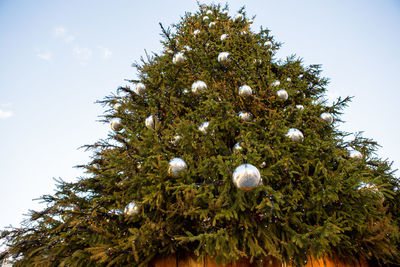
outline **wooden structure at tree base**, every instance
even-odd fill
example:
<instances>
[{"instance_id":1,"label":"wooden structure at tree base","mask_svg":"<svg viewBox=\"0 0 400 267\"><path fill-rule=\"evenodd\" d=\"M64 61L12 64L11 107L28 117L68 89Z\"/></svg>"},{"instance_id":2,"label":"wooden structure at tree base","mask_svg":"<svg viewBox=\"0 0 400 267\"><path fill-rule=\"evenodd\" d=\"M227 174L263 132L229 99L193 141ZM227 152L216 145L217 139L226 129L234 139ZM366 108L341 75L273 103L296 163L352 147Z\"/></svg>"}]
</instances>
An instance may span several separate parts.
<instances>
[{"instance_id":1,"label":"wooden structure at tree base","mask_svg":"<svg viewBox=\"0 0 400 267\"><path fill-rule=\"evenodd\" d=\"M249 259L244 259L223 265L219 265L210 257L206 257L202 259L192 256L180 257L177 259L175 255L168 256L170 257L157 258L150 262L149 267L292 267L291 265L282 263L275 258L271 257L267 258L261 262L256 262L250 263ZM361 260L357 263L345 263L337 259L324 258L318 259L311 258L306 264L305 267L370 267L365 260Z\"/></svg>"}]
</instances>

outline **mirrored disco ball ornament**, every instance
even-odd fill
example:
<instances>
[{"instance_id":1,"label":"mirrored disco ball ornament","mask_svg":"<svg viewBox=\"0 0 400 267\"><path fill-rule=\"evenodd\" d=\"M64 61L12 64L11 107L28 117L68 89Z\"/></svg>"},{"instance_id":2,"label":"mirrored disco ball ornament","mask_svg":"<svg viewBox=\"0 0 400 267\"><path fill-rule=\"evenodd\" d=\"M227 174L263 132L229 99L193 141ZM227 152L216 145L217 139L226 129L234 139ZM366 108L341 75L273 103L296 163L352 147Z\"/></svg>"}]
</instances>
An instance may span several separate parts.
<instances>
[{"instance_id":1,"label":"mirrored disco ball ornament","mask_svg":"<svg viewBox=\"0 0 400 267\"><path fill-rule=\"evenodd\" d=\"M356 150L350 150L349 153L350 158L359 160L362 159L362 153Z\"/></svg>"},{"instance_id":2,"label":"mirrored disco ball ornament","mask_svg":"<svg viewBox=\"0 0 400 267\"><path fill-rule=\"evenodd\" d=\"M264 44L265 47L270 48L271 48L273 44L272 43L271 41L266 41Z\"/></svg>"},{"instance_id":3,"label":"mirrored disco ball ornament","mask_svg":"<svg viewBox=\"0 0 400 267\"><path fill-rule=\"evenodd\" d=\"M199 31L198 29L194 31L193 34L195 36L199 35L200 33L200 29Z\"/></svg>"},{"instance_id":4,"label":"mirrored disco ball ornament","mask_svg":"<svg viewBox=\"0 0 400 267\"><path fill-rule=\"evenodd\" d=\"M222 34L220 38L221 41L225 41L228 37L228 34Z\"/></svg>"},{"instance_id":5,"label":"mirrored disco ball ornament","mask_svg":"<svg viewBox=\"0 0 400 267\"><path fill-rule=\"evenodd\" d=\"M208 15L212 15L214 13L210 10L207 10L206 14Z\"/></svg>"},{"instance_id":6,"label":"mirrored disco ball ornament","mask_svg":"<svg viewBox=\"0 0 400 267\"><path fill-rule=\"evenodd\" d=\"M300 111L303 111L304 110L304 106L302 105L296 105L296 109Z\"/></svg>"},{"instance_id":7,"label":"mirrored disco ball ornament","mask_svg":"<svg viewBox=\"0 0 400 267\"><path fill-rule=\"evenodd\" d=\"M199 80L199 81L194 82L191 87L192 92L195 93L199 93L206 90L207 88L207 86L205 82Z\"/></svg>"},{"instance_id":8,"label":"mirrored disco ball ornament","mask_svg":"<svg viewBox=\"0 0 400 267\"><path fill-rule=\"evenodd\" d=\"M238 93L239 95L244 97L247 96L251 96L252 94L252 89L251 87L247 85L244 85L240 87Z\"/></svg>"},{"instance_id":9,"label":"mirrored disco ball ornament","mask_svg":"<svg viewBox=\"0 0 400 267\"><path fill-rule=\"evenodd\" d=\"M136 204L135 202L132 202L130 203L126 206L124 210L124 214L128 216L131 216L138 213L139 212L139 208Z\"/></svg>"},{"instance_id":10,"label":"mirrored disco ball ornament","mask_svg":"<svg viewBox=\"0 0 400 267\"><path fill-rule=\"evenodd\" d=\"M120 120L121 119L115 119L111 121L111 125L110 126L112 130L118 132L122 130L123 129L122 124Z\"/></svg>"},{"instance_id":11,"label":"mirrored disco ball ornament","mask_svg":"<svg viewBox=\"0 0 400 267\"><path fill-rule=\"evenodd\" d=\"M234 20L238 22L243 20L244 18L243 14L239 13L235 15Z\"/></svg>"},{"instance_id":12,"label":"mirrored disco ball ornament","mask_svg":"<svg viewBox=\"0 0 400 267\"><path fill-rule=\"evenodd\" d=\"M258 169L254 166L250 164L242 164L236 168L233 174L233 182L236 187L242 190L244 190L248 191L261 185L262 181L260 173Z\"/></svg>"},{"instance_id":13,"label":"mirrored disco ball ornament","mask_svg":"<svg viewBox=\"0 0 400 267\"><path fill-rule=\"evenodd\" d=\"M275 81L271 83L272 88L273 87L276 87L280 85L280 81L279 80L275 80Z\"/></svg>"},{"instance_id":14,"label":"mirrored disco ball ornament","mask_svg":"<svg viewBox=\"0 0 400 267\"><path fill-rule=\"evenodd\" d=\"M179 158L174 158L169 161L168 173L173 176L177 176L180 172L186 169L187 169L187 165L183 159Z\"/></svg>"},{"instance_id":15,"label":"mirrored disco ball ornament","mask_svg":"<svg viewBox=\"0 0 400 267\"><path fill-rule=\"evenodd\" d=\"M135 92L139 95L142 95L146 90L146 86L142 83L137 83L135 88Z\"/></svg>"},{"instance_id":16,"label":"mirrored disco ball ornament","mask_svg":"<svg viewBox=\"0 0 400 267\"><path fill-rule=\"evenodd\" d=\"M333 122L333 116L329 113L322 113L320 116L321 119L325 121L329 124L332 124Z\"/></svg>"},{"instance_id":17,"label":"mirrored disco ball ornament","mask_svg":"<svg viewBox=\"0 0 400 267\"><path fill-rule=\"evenodd\" d=\"M150 116L146 118L145 122L145 126L149 129L154 129L155 125L155 122L156 118L152 115L150 115Z\"/></svg>"},{"instance_id":18,"label":"mirrored disco ball ornament","mask_svg":"<svg viewBox=\"0 0 400 267\"><path fill-rule=\"evenodd\" d=\"M282 89L280 90L278 90L277 93L278 98L280 98L282 100L286 101L288 98L288 94L286 90Z\"/></svg>"},{"instance_id":19,"label":"mirrored disco ball ornament","mask_svg":"<svg viewBox=\"0 0 400 267\"><path fill-rule=\"evenodd\" d=\"M240 142L239 142L235 144L233 148L234 152L238 153L239 152L243 149L242 148L240 144Z\"/></svg>"},{"instance_id":20,"label":"mirrored disco ball ornament","mask_svg":"<svg viewBox=\"0 0 400 267\"><path fill-rule=\"evenodd\" d=\"M210 22L209 24L209 28L214 28L216 25L216 23L214 22Z\"/></svg>"},{"instance_id":21,"label":"mirrored disco ball ornament","mask_svg":"<svg viewBox=\"0 0 400 267\"><path fill-rule=\"evenodd\" d=\"M209 127L209 122L204 122L199 126L198 130L199 128L199 131L203 133L204 134L208 133L207 132L207 128Z\"/></svg>"},{"instance_id":22,"label":"mirrored disco ball ornament","mask_svg":"<svg viewBox=\"0 0 400 267\"><path fill-rule=\"evenodd\" d=\"M227 64L230 60L230 54L227 52L221 52L218 56L218 62L222 64Z\"/></svg>"},{"instance_id":23,"label":"mirrored disco ball ornament","mask_svg":"<svg viewBox=\"0 0 400 267\"><path fill-rule=\"evenodd\" d=\"M239 118L244 121L249 122L252 120L253 116L250 112L245 111L241 111L240 113L239 111Z\"/></svg>"},{"instance_id":24,"label":"mirrored disco ball ornament","mask_svg":"<svg viewBox=\"0 0 400 267\"><path fill-rule=\"evenodd\" d=\"M290 128L286 135L286 136L292 140L293 141L302 141L304 138L303 133L299 130L294 128Z\"/></svg>"},{"instance_id":25,"label":"mirrored disco ball ornament","mask_svg":"<svg viewBox=\"0 0 400 267\"><path fill-rule=\"evenodd\" d=\"M186 57L185 56L182 52L179 52L175 54L173 58L173 64L179 65L180 64L184 63L186 61Z\"/></svg>"}]
</instances>

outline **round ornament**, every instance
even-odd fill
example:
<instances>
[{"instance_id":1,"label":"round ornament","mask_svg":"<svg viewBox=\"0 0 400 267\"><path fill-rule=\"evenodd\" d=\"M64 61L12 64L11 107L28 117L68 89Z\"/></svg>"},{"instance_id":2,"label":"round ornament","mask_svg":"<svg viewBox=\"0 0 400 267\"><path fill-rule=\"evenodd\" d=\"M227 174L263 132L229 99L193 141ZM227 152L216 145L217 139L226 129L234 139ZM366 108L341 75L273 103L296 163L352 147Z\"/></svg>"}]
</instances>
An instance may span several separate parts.
<instances>
[{"instance_id":1,"label":"round ornament","mask_svg":"<svg viewBox=\"0 0 400 267\"><path fill-rule=\"evenodd\" d=\"M139 95L142 95L146 90L146 86L142 83L137 83L135 88L135 92Z\"/></svg>"},{"instance_id":2,"label":"round ornament","mask_svg":"<svg viewBox=\"0 0 400 267\"><path fill-rule=\"evenodd\" d=\"M221 52L218 56L218 62L222 64L227 64L230 60L230 54L227 52Z\"/></svg>"},{"instance_id":3,"label":"round ornament","mask_svg":"<svg viewBox=\"0 0 400 267\"><path fill-rule=\"evenodd\" d=\"M173 58L173 64L179 65L185 62L186 61L186 57L185 56L182 52L179 52L175 54Z\"/></svg>"},{"instance_id":4,"label":"round ornament","mask_svg":"<svg viewBox=\"0 0 400 267\"><path fill-rule=\"evenodd\" d=\"M254 59L253 63L254 61L254 65L255 64L259 66L262 65L262 60L260 59Z\"/></svg>"},{"instance_id":5,"label":"round ornament","mask_svg":"<svg viewBox=\"0 0 400 267\"><path fill-rule=\"evenodd\" d=\"M207 128L209 127L209 122L204 122L199 126L198 130L199 128L199 131L203 133L204 134L208 133L207 132Z\"/></svg>"},{"instance_id":6,"label":"round ornament","mask_svg":"<svg viewBox=\"0 0 400 267\"><path fill-rule=\"evenodd\" d=\"M155 121L158 120L152 115L151 115L145 119L145 126L149 129L154 129L155 125Z\"/></svg>"},{"instance_id":7,"label":"round ornament","mask_svg":"<svg viewBox=\"0 0 400 267\"><path fill-rule=\"evenodd\" d=\"M102 167L101 166L99 163L96 163L92 165L93 167L94 168L98 170Z\"/></svg>"},{"instance_id":8,"label":"round ornament","mask_svg":"<svg viewBox=\"0 0 400 267\"><path fill-rule=\"evenodd\" d=\"M261 175L258 169L254 166L250 164L242 164L236 168L233 174L233 182L235 186L239 189L248 191L251 190L256 187L260 186L262 183Z\"/></svg>"},{"instance_id":9,"label":"round ornament","mask_svg":"<svg viewBox=\"0 0 400 267\"><path fill-rule=\"evenodd\" d=\"M244 18L243 14L239 13L235 15L234 20L238 22L243 20Z\"/></svg>"},{"instance_id":10,"label":"round ornament","mask_svg":"<svg viewBox=\"0 0 400 267\"><path fill-rule=\"evenodd\" d=\"M122 124L120 119L115 119L111 121L111 125L110 126L112 130L118 132L122 130L123 129Z\"/></svg>"},{"instance_id":11,"label":"round ornament","mask_svg":"<svg viewBox=\"0 0 400 267\"><path fill-rule=\"evenodd\" d=\"M363 155L362 157L362 153L356 150L350 150L349 153L350 158L358 160L362 159Z\"/></svg>"},{"instance_id":12,"label":"round ornament","mask_svg":"<svg viewBox=\"0 0 400 267\"><path fill-rule=\"evenodd\" d=\"M188 95L189 91L187 88L184 88L182 92L182 93L186 95L187 93Z\"/></svg>"},{"instance_id":13,"label":"round ornament","mask_svg":"<svg viewBox=\"0 0 400 267\"><path fill-rule=\"evenodd\" d=\"M272 42L270 41L266 41L264 44L265 47L270 48L273 46Z\"/></svg>"},{"instance_id":14,"label":"round ornament","mask_svg":"<svg viewBox=\"0 0 400 267\"><path fill-rule=\"evenodd\" d=\"M116 111L117 111L121 108L121 104L119 103L117 103L113 105L113 109Z\"/></svg>"},{"instance_id":15,"label":"round ornament","mask_svg":"<svg viewBox=\"0 0 400 267\"><path fill-rule=\"evenodd\" d=\"M209 28L214 28L216 25L216 23L214 22L210 22L209 24Z\"/></svg>"},{"instance_id":16,"label":"round ornament","mask_svg":"<svg viewBox=\"0 0 400 267\"><path fill-rule=\"evenodd\" d=\"M252 89L251 87L247 85L244 85L240 87L238 93L239 95L243 97L250 96L252 95Z\"/></svg>"},{"instance_id":17,"label":"round ornament","mask_svg":"<svg viewBox=\"0 0 400 267\"><path fill-rule=\"evenodd\" d=\"M303 111L304 110L304 106L302 105L296 105L296 109L300 111Z\"/></svg>"},{"instance_id":18,"label":"round ornament","mask_svg":"<svg viewBox=\"0 0 400 267\"><path fill-rule=\"evenodd\" d=\"M246 122L250 122L252 120L253 116L250 112L245 111L241 111L240 113L239 111L239 118L244 121Z\"/></svg>"},{"instance_id":19,"label":"round ornament","mask_svg":"<svg viewBox=\"0 0 400 267\"><path fill-rule=\"evenodd\" d=\"M291 78L289 76L286 80L287 82L291 82Z\"/></svg>"},{"instance_id":20,"label":"round ornament","mask_svg":"<svg viewBox=\"0 0 400 267\"><path fill-rule=\"evenodd\" d=\"M183 137L179 135L175 135L171 141L170 142L171 144L176 145L179 143L182 138Z\"/></svg>"},{"instance_id":21,"label":"round ornament","mask_svg":"<svg viewBox=\"0 0 400 267\"><path fill-rule=\"evenodd\" d=\"M286 101L288 98L288 94L286 90L282 89L280 90L278 90L277 93L278 98L279 98L284 101Z\"/></svg>"},{"instance_id":22,"label":"round ornament","mask_svg":"<svg viewBox=\"0 0 400 267\"><path fill-rule=\"evenodd\" d=\"M275 81L271 83L272 88L273 87L276 87L280 85L280 81L279 80L275 80Z\"/></svg>"},{"instance_id":23,"label":"round ornament","mask_svg":"<svg viewBox=\"0 0 400 267\"><path fill-rule=\"evenodd\" d=\"M195 36L199 35L200 33L200 29L199 31L198 29L194 31L193 34Z\"/></svg>"},{"instance_id":24,"label":"round ornament","mask_svg":"<svg viewBox=\"0 0 400 267\"><path fill-rule=\"evenodd\" d=\"M260 166L262 168L266 167L266 162L265 161L261 163Z\"/></svg>"},{"instance_id":25,"label":"round ornament","mask_svg":"<svg viewBox=\"0 0 400 267\"><path fill-rule=\"evenodd\" d=\"M299 130L294 128L290 128L292 129L289 129L286 135L289 138L293 141L302 141L304 138L303 133Z\"/></svg>"},{"instance_id":26,"label":"round ornament","mask_svg":"<svg viewBox=\"0 0 400 267\"><path fill-rule=\"evenodd\" d=\"M322 113L320 116L321 119L325 121L329 124L332 124L333 122L333 116L329 113Z\"/></svg>"},{"instance_id":27,"label":"round ornament","mask_svg":"<svg viewBox=\"0 0 400 267\"><path fill-rule=\"evenodd\" d=\"M203 21L205 21L209 20L209 17L208 16L204 16L203 19Z\"/></svg>"},{"instance_id":28,"label":"round ornament","mask_svg":"<svg viewBox=\"0 0 400 267\"><path fill-rule=\"evenodd\" d=\"M124 210L124 214L128 216L131 216L138 213L139 212L139 208L136 204L135 202L132 202L130 203L126 206Z\"/></svg>"},{"instance_id":29,"label":"round ornament","mask_svg":"<svg viewBox=\"0 0 400 267\"><path fill-rule=\"evenodd\" d=\"M239 152L243 149L242 148L240 144L240 142L239 142L235 144L233 148L234 152L238 153Z\"/></svg>"},{"instance_id":30,"label":"round ornament","mask_svg":"<svg viewBox=\"0 0 400 267\"><path fill-rule=\"evenodd\" d=\"M195 93L199 93L206 90L207 88L207 86L205 82L199 80L199 81L194 82L191 87L192 92Z\"/></svg>"},{"instance_id":31,"label":"round ornament","mask_svg":"<svg viewBox=\"0 0 400 267\"><path fill-rule=\"evenodd\" d=\"M222 34L220 38L220 39L222 42L226 40L227 39L229 35L227 34Z\"/></svg>"},{"instance_id":32,"label":"round ornament","mask_svg":"<svg viewBox=\"0 0 400 267\"><path fill-rule=\"evenodd\" d=\"M180 172L186 169L187 169L187 165L183 159L179 158L174 158L169 161L168 173L173 176L177 176Z\"/></svg>"},{"instance_id":33,"label":"round ornament","mask_svg":"<svg viewBox=\"0 0 400 267\"><path fill-rule=\"evenodd\" d=\"M207 10L206 14L208 15L212 15L214 13L210 10Z\"/></svg>"}]
</instances>

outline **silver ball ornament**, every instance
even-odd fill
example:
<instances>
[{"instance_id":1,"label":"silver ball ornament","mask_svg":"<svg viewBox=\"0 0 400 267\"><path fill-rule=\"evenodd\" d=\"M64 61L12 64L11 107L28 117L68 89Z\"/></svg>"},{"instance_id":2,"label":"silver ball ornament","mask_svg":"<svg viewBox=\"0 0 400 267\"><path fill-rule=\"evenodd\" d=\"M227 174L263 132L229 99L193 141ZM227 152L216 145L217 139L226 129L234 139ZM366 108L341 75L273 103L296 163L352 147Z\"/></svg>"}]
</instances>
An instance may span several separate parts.
<instances>
[{"instance_id":1,"label":"silver ball ornament","mask_svg":"<svg viewBox=\"0 0 400 267\"><path fill-rule=\"evenodd\" d=\"M262 184L262 180L261 175L258 169L254 166L250 164L242 164L236 168L233 174L233 182L235 186L239 189L248 191L254 189L254 188L259 186Z\"/></svg>"},{"instance_id":2,"label":"silver ball ornament","mask_svg":"<svg viewBox=\"0 0 400 267\"><path fill-rule=\"evenodd\" d=\"M227 34L222 34L220 38L220 39L222 42L226 40L227 39L229 35Z\"/></svg>"},{"instance_id":3,"label":"silver ball ornament","mask_svg":"<svg viewBox=\"0 0 400 267\"><path fill-rule=\"evenodd\" d=\"M142 83L137 83L135 87L135 90L136 94L141 95L146 91L146 86Z\"/></svg>"},{"instance_id":4,"label":"silver ball ornament","mask_svg":"<svg viewBox=\"0 0 400 267\"><path fill-rule=\"evenodd\" d=\"M186 95L187 94L189 93L189 90L186 88L185 87L182 91L182 93Z\"/></svg>"},{"instance_id":5,"label":"silver ball ornament","mask_svg":"<svg viewBox=\"0 0 400 267\"><path fill-rule=\"evenodd\" d=\"M208 15L212 15L213 14L212 10L207 10L206 14Z\"/></svg>"},{"instance_id":6,"label":"silver ball ornament","mask_svg":"<svg viewBox=\"0 0 400 267\"><path fill-rule=\"evenodd\" d=\"M173 58L173 64L174 64L178 65L183 63L185 62L187 58L186 57L182 52L179 52L175 54Z\"/></svg>"},{"instance_id":7,"label":"silver ball ornament","mask_svg":"<svg viewBox=\"0 0 400 267\"><path fill-rule=\"evenodd\" d=\"M124 210L124 214L128 216L131 216L138 213L139 212L139 208L136 204L135 202L132 202L130 203L126 206Z\"/></svg>"},{"instance_id":8,"label":"silver ball ornament","mask_svg":"<svg viewBox=\"0 0 400 267\"><path fill-rule=\"evenodd\" d=\"M286 80L287 82L291 82L291 78L289 76Z\"/></svg>"},{"instance_id":9,"label":"silver ball ornament","mask_svg":"<svg viewBox=\"0 0 400 267\"><path fill-rule=\"evenodd\" d=\"M242 21L244 18L243 14L239 13L235 15L234 20L238 22L238 21Z\"/></svg>"},{"instance_id":10,"label":"silver ball ornament","mask_svg":"<svg viewBox=\"0 0 400 267\"><path fill-rule=\"evenodd\" d=\"M179 158L174 158L169 161L168 173L173 176L177 176L180 172L186 169L187 169L187 165L183 159Z\"/></svg>"},{"instance_id":11,"label":"silver ball ornament","mask_svg":"<svg viewBox=\"0 0 400 267\"><path fill-rule=\"evenodd\" d=\"M268 47L266 48L271 48L273 45L274 44L270 41L266 41L264 44L264 46Z\"/></svg>"},{"instance_id":12,"label":"silver ball ornament","mask_svg":"<svg viewBox=\"0 0 400 267\"><path fill-rule=\"evenodd\" d=\"M203 21L205 21L209 20L209 17L208 16L204 16L203 19Z\"/></svg>"},{"instance_id":13,"label":"silver ball ornament","mask_svg":"<svg viewBox=\"0 0 400 267\"><path fill-rule=\"evenodd\" d=\"M181 141L182 137L183 136L177 135L176 134L170 142L171 144L176 145Z\"/></svg>"},{"instance_id":14,"label":"silver ball ornament","mask_svg":"<svg viewBox=\"0 0 400 267\"><path fill-rule=\"evenodd\" d=\"M280 85L280 81L279 80L275 80L275 81L271 83L272 88L273 87L276 87Z\"/></svg>"},{"instance_id":15,"label":"silver ball ornament","mask_svg":"<svg viewBox=\"0 0 400 267\"><path fill-rule=\"evenodd\" d=\"M218 56L218 62L222 64L227 64L230 60L230 54L227 52L221 52Z\"/></svg>"},{"instance_id":16,"label":"silver ball ornament","mask_svg":"<svg viewBox=\"0 0 400 267\"><path fill-rule=\"evenodd\" d=\"M325 121L329 124L332 124L333 122L333 116L329 113L322 113L320 116L321 119Z\"/></svg>"},{"instance_id":17,"label":"silver ball ornament","mask_svg":"<svg viewBox=\"0 0 400 267\"><path fill-rule=\"evenodd\" d=\"M199 127L198 129L200 129L198 130L204 134L208 133L207 132L207 128L209 127L209 122L207 121L208 122L203 122Z\"/></svg>"},{"instance_id":18,"label":"silver ball ornament","mask_svg":"<svg viewBox=\"0 0 400 267\"><path fill-rule=\"evenodd\" d=\"M303 111L304 110L304 106L302 105L296 105L296 109L300 111Z\"/></svg>"},{"instance_id":19,"label":"silver ball ornament","mask_svg":"<svg viewBox=\"0 0 400 267\"><path fill-rule=\"evenodd\" d=\"M209 24L209 28L214 28L216 25L216 23L214 22L210 22Z\"/></svg>"},{"instance_id":20,"label":"silver ball ornament","mask_svg":"<svg viewBox=\"0 0 400 267\"><path fill-rule=\"evenodd\" d=\"M266 162L265 161L261 163L260 166L262 168L266 167Z\"/></svg>"},{"instance_id":21,"label":"silver ball ornament","mask_svg":"<svg viewBox=\"0 0 400 267\"><path fill-rule=\"evenodd\" d=\"M239 152L243 149L242 148L240 144L240 142L239 142L235 144L233 148L234 152L238 153Z\"/></svg>"},{"instance_id":22,"label":"silver ball ornament","mask_svg":"<svg viewBox=\"0 0 400 267\"><path fill-rule=\"evenodd\" d=\"M358 160L362 159L363 155L362 157L362 153L356 150L350 150L349 153L350 158Z\"/></svg>"},{"instance_id":23,"label":"silver ball ornament","mask_svg":"<svg viewBox=\"0 0 400 267\"><path fill-rule=\"evenodd\" d=\"M245 111L241 111L240 113L239 111L239 117L242 121L249 122L253 119L253 115L249 112Z\"/></svg>"},{"instance_id":24,"label":"silver ball ornament","mask_svg":"<svg viewBox=\"0 0 400 267\"><path fill-rule=\"evenodd\" d=\"M262 60L260 59L254 59L253 63L254 61L254 64L258 65L258 66L262 64Z\"/></svg>"},{"instance_id":25,"label":"silver ball ornament","mask_svg":"<svg viewBox=\"0 0 400 267\"><path fill-rule=\"evenodd\" d=\"M191 47L187 46L183 46L182 50L185 52L188 52L192 50Z\"/></svg>"},{"instance_id":26,"label":"silver ball ornament","mask_svg":"<svg viewBox=\"0 0 400 267\"><path fill-rule=\"evenodd\" d=\"M152 115L151 115L145 119L145 126L149 129L154 129L155 127L155 122L157 119Z\"/></svg>"},{"instance_id":27,"label":"silver ball ornament","mask_svg":"<svg viewBox=\"0 0 400 267\"><path fill-rule=\"evenodd\" d=\"M191 87L192 92L195 93L199 93L206 90L207 88L207 86L205 82L199 80L199 81L194 82Z\"/></svg>"},{"instance_id":28,"label":"silver ball ornament","mask_svg":"<svg viewBox=\"0 0 400 267\"><path fill-rule=\"evenodd\" d=\"M290 128L286 135L286 136L292 140L293 141L302 141L304 138L303 133L299 130L294 128Z\"/></svg>"},{"instance_id":29,"label":"silver ball ornament","mask_svg":"<svg viewBox=\"0 0 400 267\"><path fill-rule=\"evenodd\" d=\"M200 33L200 29L199 31L198 29L194 31L193 34L195 36L199 35Z\"/></svg>"},{"instance_id":30,"label":"silver ball ornament","mask_svg":"<svg viewBox=\"0 0 400 267\"><path fill-rule=\"evenodd\" d=\"M122 130L123 129L122 124L120 119L114 119L113 121L112 119L110 126L112 130L118 132Z\"/></svg>"},{"instance_id":31,"label":"silver ball ornament","mask_svg":"<svg viewBox=\"0 0 400 267\"><path fill-rule=\"evenodd\" d=\"M288 99L288 94L286 90L282 89L278 91L277 90L277 94L278 98L279 98L285 101Z\"/></svg>"},{"instance_id":32,"label":"silver ball ornament","mask_svg":"<svg viewBox=\"0 0 400 267\"><path fill-rule=\"evenodd\" d=\"M251 87L247 85L244 85L240 87L238 91L238 94L243 97L250 96L252 95L252 89Z\"/></svg>"}]
</instances>

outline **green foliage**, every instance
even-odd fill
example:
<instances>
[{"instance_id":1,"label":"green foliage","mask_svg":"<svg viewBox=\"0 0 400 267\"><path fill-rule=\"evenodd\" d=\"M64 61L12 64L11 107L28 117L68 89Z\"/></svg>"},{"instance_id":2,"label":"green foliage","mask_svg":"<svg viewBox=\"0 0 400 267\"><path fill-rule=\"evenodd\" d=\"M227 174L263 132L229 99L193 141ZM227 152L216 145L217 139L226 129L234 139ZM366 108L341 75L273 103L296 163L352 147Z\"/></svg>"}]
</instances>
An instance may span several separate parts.
<instances>
[{"instance_id":1,"label":"green foliage","mask_svg":"<svg viewBox=\"0 0 400 267\"><path fill-rule=\"evenodd\" d=\"M324 111L333 114L337 120L351 98L339 99L330 107L322 100L328 80L319 76L321 72L319 65L303 66L301 60L292 56L282 62L274 58L279 45L265 28L254 34L250 29L251 23L242 8L244 19L239 21L230 18L219 5L201 6L196 14L187 13L172 31L162 27L164 53L151 55L136 66L140 79L131 81L132 87L120 87L117 93L100 102L109 108L119 102L120 108L106 111L104 123L119 117L124 128L123 132L110 132L107 139L85 147L94 151L93 161L83 167L89 174L73 183L58 182L57 193L41 197L49 206L42 212L32 212L24 227L5 230L1 235L9 247L8 256L13 257L17 266L102 266L147 265L155 256L191 253L214 256L217 262L228 262L244 257L256 260L272 255L284 262L302 266L309 256L335 255L349 260L368 259L381 264L399 264L399 242L398 229L400 217L398 183L388 163L375 157L376 143L357 134L353 140L346 141L349 134L340 131L319 117ZM232 171L242 163L250 163L260 170L264 184L251 191L241 191L232 184ZM187 170L174 177L168 173L169 160L176 157L184 159L188 166ZM294 142L285 135L290 128L297 128L304 133L304 142ZM197 79L207 83L207 91L198 94L192 93L189 88ZM129 216L123 213L125 206L133 201L139 206L139 213ZM238 88L246 83L254 90L251 97L238 96ZM237 115L241 111L251 112L255 118L249 122L242 122ZM229 52L232 60L224 66L217 59L220 52ZM179 65L173 64L173 55L184 52L187 61ZM144 120L151 115L157 118L154 129L145 128ZM364 157L359 160L350 158L347 150L351 148L360 151ZM136 82L142 82L148 89L139 96L134 90ZM285 101L275 96L278 89L285 89L290 97ZM210 123L206 134L198 130L199 124L206 121ZM243 150L235 152L232 147L239 141ZM207 21L202 20L208 10L212 11ZM221 34L229 34L225 41L220 40ZM211 21L217 23L213 29L208 26ZM179 141L173 142L175 135L182 136ZM304 105L304 111L299 110L295 105ZM275 80L281 81L279 86L272 86ZM272 48L263 44L272 41ZM198 29L201 33L195 36L193 32Z\"/></svg>"}]
</instances>

